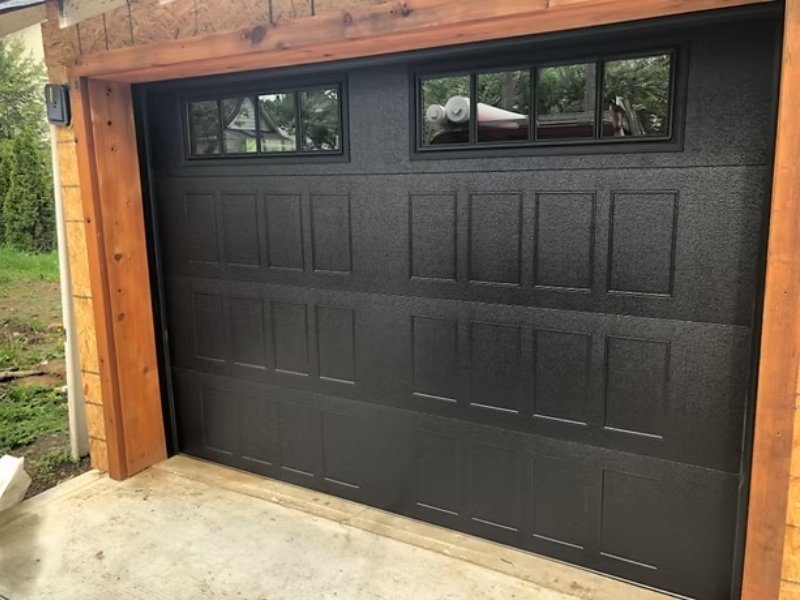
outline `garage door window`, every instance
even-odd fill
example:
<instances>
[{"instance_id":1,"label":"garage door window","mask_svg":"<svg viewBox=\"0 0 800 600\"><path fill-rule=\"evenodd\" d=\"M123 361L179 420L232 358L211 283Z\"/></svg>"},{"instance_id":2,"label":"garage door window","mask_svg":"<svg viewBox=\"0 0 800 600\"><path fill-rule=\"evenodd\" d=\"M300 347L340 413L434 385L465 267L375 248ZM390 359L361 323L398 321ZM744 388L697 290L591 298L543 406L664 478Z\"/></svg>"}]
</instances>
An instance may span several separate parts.
<instances>
[{"instance_id":1,"label":"garage door window","mask_svg":"<svg viewBox=\"0 0 800 600\"><path fill-rule=\"evenodd\" d=\"M673 50L620 57L616 56L582 61L543 64L491 71L474 71L439 74L416 74L415 83L418 110L416 115L417 141L416 150L423 153L451 149L528 148L538 146L568 145L627 144L640 141L672 142L675 129L675 106L676 54Z\"/></svg>"},{"instance_id":2,"label":"garage door window","mask_svg":"<svg viewBox=\"0 0 800 600\"><path fill-rule=\"evenodd\" d=\"M341 92L340 85L328 86L193 100L187 102L189 158L297 155L341 154L343 149Z\"/></svg>"}]
</instances>

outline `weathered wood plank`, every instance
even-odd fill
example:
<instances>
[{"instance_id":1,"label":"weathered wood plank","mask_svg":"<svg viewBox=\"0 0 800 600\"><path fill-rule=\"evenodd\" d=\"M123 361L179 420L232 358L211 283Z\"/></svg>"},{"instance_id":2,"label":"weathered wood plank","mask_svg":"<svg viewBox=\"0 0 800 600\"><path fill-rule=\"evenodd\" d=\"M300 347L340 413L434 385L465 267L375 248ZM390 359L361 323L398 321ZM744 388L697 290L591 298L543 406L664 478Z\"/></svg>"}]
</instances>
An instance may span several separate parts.
<instances>
[{"instance_id":1,"label":"weathered wood plank","mask_svg":"<svg viewBox=\"0 0 800 600\"><path fill-rule=\"evenodd\" d=\"M787 513L787 501L797 385L798 359L800 355L800 201L800 162L800 119L797 114L796 103L800 93L800 0L786 0L783 58L772 198L757 400L743 588L743 599L768 600L778 597L780 584Z\"/></svg>"},{"instance_id":2,"label":"weathered wood plank","mask_svg":"<svg viewBox=\"0 0 800 600\"><path fill-rule=\"evenodd\" d=\"M77 156L80 178L82 205L91 285L94 299L91 303L90 322L82 332L79 327L77 338L80 345L90 338L95 341L97 358L96 362L81 360L82 370L95 372L99 374L107 441L100 446L89 440L93 466L108 471L111 478L122 479L128 475L124 448L124 434L120 417L119 384L115 367L116 362L113 333L110 327L110 292L105 264L105 254L99 197L98 193L92 123L86 80L78 80L72 84L71 93L73 124L77 139ZM81 302L76 297L75 302L76 321Z\"/></svg>"},{"instance_id":3,"label":"weathered wood plank","mask_svg":"<svg viewBox=\"0 0 800 600\"><path fill-rule=\"evenodd\" d=\"M91 110L94 159L97 170L97 195L100 202L99 217L102 223L107 288L110 292L107 303L115 349L114 367L119 385L119 414L124 433L123 444L126 477L133 474L167 457L156 352L149 269L146 247L143 198L141 187L130 85L92 80L87 85Z\"/></svg>"},{"instance_id":4,"label":"weathered wood plank","mask_svg":"<svg viewBox=\"0 0 800 600\"><path fill-rule=\"evenodd\" d=\"M327 61L564 30L582 27L624 22L675 14L769 2L774 0L638 0L634 3L615 0L597 0L550 6L547 0L464 0L456 4L443 0L408 0L307 17L272 25L259 25L235 31L202 35L182 41L142 46L82 58L73 71L81 75L106 77L130 82L167 79Z\"/></svg>"}]
</instances>

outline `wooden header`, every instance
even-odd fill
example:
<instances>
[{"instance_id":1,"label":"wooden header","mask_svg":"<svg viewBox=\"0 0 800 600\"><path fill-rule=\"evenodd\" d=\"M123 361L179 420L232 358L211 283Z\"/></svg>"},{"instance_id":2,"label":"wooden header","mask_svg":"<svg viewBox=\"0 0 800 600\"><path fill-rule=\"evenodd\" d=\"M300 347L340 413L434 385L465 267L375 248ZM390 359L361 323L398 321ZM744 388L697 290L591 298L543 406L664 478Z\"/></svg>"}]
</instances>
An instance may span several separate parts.
<instances>
[{"instance_id":1,"label":"wooden header","mask_svg":"<svg viewBox=\"0 0 800 600\"><path fill-rule=\"evenodd\" d=\"M92 77L128 82L145 82L322 62L545 33L648 19L672 15L755 4L771 3L776 0L464 0L456 3L450 0L404 0L367 7L322 14L278 23L102 52L81 57L71 70L71 76Z\"/></svg>"}]
</instances>

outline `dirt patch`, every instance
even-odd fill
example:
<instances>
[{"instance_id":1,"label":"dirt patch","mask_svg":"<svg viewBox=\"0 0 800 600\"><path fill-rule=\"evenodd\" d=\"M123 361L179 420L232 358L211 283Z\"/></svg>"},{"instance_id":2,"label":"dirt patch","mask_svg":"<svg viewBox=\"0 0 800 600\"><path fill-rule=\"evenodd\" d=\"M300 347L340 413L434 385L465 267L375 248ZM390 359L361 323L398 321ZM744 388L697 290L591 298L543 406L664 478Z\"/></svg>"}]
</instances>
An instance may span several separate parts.
<instances>
[{"instance_id":1,"label":"dirt patch","mask_svg":"<svg viewBox=\"0 0 800 600\"><path fill-rule=\"evenodd\" d=\"M39 437L34 443L17 449L12 453L16 456L25 458L25 470L32 477L32 482L26 494L26 499L89 470L89 458L85 457L74 463L69 455L70 441L68 432Z\"/></svg>"}]
</instances>

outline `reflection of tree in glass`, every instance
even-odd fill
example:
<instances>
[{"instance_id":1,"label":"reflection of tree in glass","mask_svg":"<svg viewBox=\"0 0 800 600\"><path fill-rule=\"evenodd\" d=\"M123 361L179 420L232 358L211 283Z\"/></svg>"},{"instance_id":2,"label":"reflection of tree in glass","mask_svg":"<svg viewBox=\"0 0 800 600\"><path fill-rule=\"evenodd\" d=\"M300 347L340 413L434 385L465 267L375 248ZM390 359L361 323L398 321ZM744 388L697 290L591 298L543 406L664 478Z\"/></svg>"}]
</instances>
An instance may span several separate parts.
<instances>
[{"instance_id":1,"label":"reflection of tree in glass","mask_svg":"<svg viewBox=\"0 0 800 600\"><path fill-rule=\"evenodd\" d=\"M478 102L506 110L527 114L530 106L530 76L528 71L507 71L509 72L486 73L478 75L477 84Z\"/></svg>"},{"instance_id":2,"label":"reflection of tree in glass","mask_svg":"<svg viewBox=\"0 0 800 600\"><path fill-rule=\"evenodd\" d=\"M217 102L213 100L209 101L202 101L190 103L190 113L192 129L192 153L197 155L216 154L220 152L219 128L219 115Z\"/></svg>"},{"instance_id":3,"label":"reflection of tree in glass","mask_svg":"<svg viewBox=\"0 0 800 600\"><path fill-rule=\"evenodd\" d=\"M574 64L540 68L538 72L538 115L551 115L589 111L593 111L594 82L588 80L593 79L594 65L580 64Z\"/></svg>"},{"instance_id":4,"label":"reflection of tree in glass","mask_svg":"<svg viewBox=\"0 0 800 600\"><path fill-rule=\"evenodd\" d=\"M338 150L340 143L339 107L337 89L325 89L301 92L302 130L302 150L307 151L321 150L325 151Z\"/></svg>"},{"instance_id":5,"label":"reflection of tree in glass","mask_svg":"<svg viewBox=\"0 0 800 600\"><path fill-rule=\"evenodd\" d=\"M604 102L607 108L613 103L617 104L617 98L623 98L630 106L641 127L641 135L666 135L668 131L668 120L670 69L671 57L666 55L610 61L605 63L604 84Z\"/></svg>"},{"instance_id":6,"label":"reflection of tree in glass","mask_svg":"<svg viewBox=\"0 0 800 600\"><path fill-rule=\"evenodd\" d=\"M266 152L279 152L296 151L295 92L263 95L259 97L261 132L261 151Z\"/></svg>"}]
</instances>

